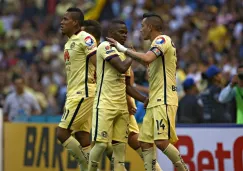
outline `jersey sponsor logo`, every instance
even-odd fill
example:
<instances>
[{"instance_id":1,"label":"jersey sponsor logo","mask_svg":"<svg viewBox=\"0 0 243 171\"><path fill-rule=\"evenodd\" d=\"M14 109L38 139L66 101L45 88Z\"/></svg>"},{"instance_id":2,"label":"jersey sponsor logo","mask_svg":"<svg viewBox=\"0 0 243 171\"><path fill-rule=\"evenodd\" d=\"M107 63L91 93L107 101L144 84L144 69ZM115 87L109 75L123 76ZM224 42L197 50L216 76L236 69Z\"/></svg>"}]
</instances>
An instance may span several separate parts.
<instances>
[{"instance_id":1,"label":"jersey sponsor logo","mask_svg":"<svg viewBox=\"0 0 243 171\"><path fill-rule=\"evenodd\" d=\"M161 44L165 43L165 39L162 37L160 37L156 39L155 43L157 44Z\"/></svg>"},{"instance_id":2,"label":"jersey sponsor logo","mask_svg":"<svg viewBox=\"0 0 243 171\"><path fill-rule=\"evenodd\" d=\"M65 62L70 60L70 56L68 50L65 50L64 55L64 60Z\"/></svg>"},{"instance_id":3,"label":"jersey sponsor logo","mask_svg":"<svg viewBox=\"0 0 243 171\"><path fill-rule=\"evenodd\" d=\"M86 45L88 46L92 46L94 44L94 40L89 36L87 36L84 40Z\"/></svg>"},{"instance_id":4,"label":"jersey sponsor logo","mask_svg":"<svg viewBox=\"0 0 243 171\"><path fill-rule=\"evenodd\" d=\"M112 48L108 45L104 47L106 48L105 49L106 51L111 49Z\"/></svg>"},{"instance_id":5,"label":"jersey sponsor logo","mask_svg":"<svg viewBox=\"0 0 243 171\"><path fill-rule=\"evenodd\" d=\"M107 53L105 54L109 54L113 52L114 52L114 50L110 50L105 52Z\"/></svg>"},{"instance_id":6,"label":"jersey sponsor logo","mask_svg":"<svg viewBox=\"0 0 243 171\"><path fill-rule=\"evenodd\" d=\"M106 47L105 45L106 54L110 54L110 53L114 52L114 49L113 51L109 45L107 45Z\"/></svg>"},{"instance_id":7,"label":"jersey sponsor logo","mask_svg":"<svg viewBox=\"0 0 243 171\"><path fill-rule=\"evenodd\" d=\"M93 50L91 49L95 48L95 45L91 46L87 46L88 51L89 50Z\"/></svg>"}]
</instances>

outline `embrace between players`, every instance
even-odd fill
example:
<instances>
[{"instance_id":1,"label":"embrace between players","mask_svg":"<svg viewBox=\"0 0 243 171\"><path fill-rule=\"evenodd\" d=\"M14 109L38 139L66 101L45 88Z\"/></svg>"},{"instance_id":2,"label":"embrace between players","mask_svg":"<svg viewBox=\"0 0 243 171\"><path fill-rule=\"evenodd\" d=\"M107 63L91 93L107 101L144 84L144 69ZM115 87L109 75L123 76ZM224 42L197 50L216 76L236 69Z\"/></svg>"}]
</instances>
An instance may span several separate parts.
<instances>
[{"instance_id":1,"label":"embrace between players","mask_svg":"<svg viewBox=\"0 0 243 171\"><path fill-rule=\"evenodd\" d=\"M61 22L61 32L69 38L64 49L64 55L67 77L67 96L63 115L57 130L57 137L62 144L72 155L76 160L80 166L80 171L97 171L99 162L105 150L112 164L112 170L117 171L125 171L125 154L126 142L140 155L144 162L145 171L158 171L162 170L156 161L156 152L154 144L170 159L178 171L186 171L188 170L181 157L179 151L172 145L178 140L175 129L175 119L178 103L178 99L175 87L176 83L175 72L176 74L176 50L170 37L162 34L162 21L159 15L153 14L144 14L142 23L141 34L144 40L151 40L152 43L150 49L147 53L141 53L128 49L124 46L127 36L127 29L125 23L120 20L114 20L110 22L108 29L108 41L101 42L97 47L101 34L101 28L98 22L91 20L84 21L84 16L80 9L76 8L69 8L66 12ZM149 100L133 88L133 74L131 67L133 59L148 66L149 82ZM133 114L136 112L136 106L133 99L143 102L146 108L146 112L140 132ZM90 133L92 127L92 148L91 150Z\"/></svg>"}]
</instances>

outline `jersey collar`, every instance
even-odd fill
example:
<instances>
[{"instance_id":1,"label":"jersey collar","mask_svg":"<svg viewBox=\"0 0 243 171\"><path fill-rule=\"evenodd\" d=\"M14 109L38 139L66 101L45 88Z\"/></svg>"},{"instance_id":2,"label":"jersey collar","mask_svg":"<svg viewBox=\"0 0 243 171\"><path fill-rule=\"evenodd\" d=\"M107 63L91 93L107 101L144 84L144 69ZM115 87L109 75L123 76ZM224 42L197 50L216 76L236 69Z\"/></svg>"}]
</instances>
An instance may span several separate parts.
<instances>
[{"instance_id":1,"label":"jersey collar","mask_svg":"<svg viewBox=\"0 0 243 171\"><path fill-rule=\"evenodd\" d=\"M72 35L69 39L74 38L72 37L76 36L81 32L83 31L81 29L79 30Z\"/></svg>"}]
</instances>

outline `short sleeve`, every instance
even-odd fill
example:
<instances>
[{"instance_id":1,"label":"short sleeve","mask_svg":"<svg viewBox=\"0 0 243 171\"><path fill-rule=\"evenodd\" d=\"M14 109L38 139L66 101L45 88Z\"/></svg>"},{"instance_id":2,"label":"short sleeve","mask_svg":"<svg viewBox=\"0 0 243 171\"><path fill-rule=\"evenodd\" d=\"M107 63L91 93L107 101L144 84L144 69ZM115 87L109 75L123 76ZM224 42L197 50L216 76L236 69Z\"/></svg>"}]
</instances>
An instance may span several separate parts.
<instances>
[{"instance_id":1,"label":"short sleeve","mask_svg":"<svg viewBox=\"0 0 243 171\"><path fill-rule=\"evenodd\" d=\"M163 54L161 50L157 47L151 47L150 50L151 51L156 55L156 57L162 56Z\"/></svg>"},{"instance_id":2,"label":"short sleeve","mask_svg":"<svg viewBox=\"0 0 243 171\"><path fill-rule=\"evenodd\" d=\"M103 59L107 61L109 61L113 58L115 57L119 57L119 53L116 49L116 48L109 46L111 45L107 42L103 42L98 48Z\"/></svg>"},{"instance_id":3,"label":"short sleeve","mask_svg":"<svg viewBox=\"0 0 243 171\"><path fill-rule=\"evenodd\" d=\"M82 42L87 59L88 58L96 54L97 46L97 45L96 41L94 37L88 34L84 36L82 36Z\"/></svg>"},{"instance_id":4,"label":"short sleeve","mask_svg":"<svg viewBox=\"0 0 243 171\"><path fill-rule=\"evenodd\" d=\"M166 51L168 47L168 42L169 44L168 40L167 40L162 36L157 37L154 41L153 41L151 45L150 50L151 51L158 57L163 55Z\"/></svg>"},{"instance_id":5,"label":"short sleeve","mask_svg":"<svg viewBox=\"0 0 243 171\"><path fill-rule=\"evenodd\" d=\"M126 72L125 75L127 77L131 77L131 65Z\"/></svg>"}]
</instances>

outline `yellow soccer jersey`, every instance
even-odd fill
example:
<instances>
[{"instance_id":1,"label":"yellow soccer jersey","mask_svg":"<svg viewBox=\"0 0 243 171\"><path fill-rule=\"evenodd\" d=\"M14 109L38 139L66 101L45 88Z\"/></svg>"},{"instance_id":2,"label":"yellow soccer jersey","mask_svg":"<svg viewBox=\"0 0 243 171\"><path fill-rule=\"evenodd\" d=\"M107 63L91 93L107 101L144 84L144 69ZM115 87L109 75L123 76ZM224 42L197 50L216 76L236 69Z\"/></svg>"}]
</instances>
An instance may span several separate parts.
<instances>
[{"instance_id":1,"label":"yellow soccer jersey","mask_svg":"<svg viewBox=\"0 0 243 171\"><path fill-rule=\"evenodd\" d=\"M106 41L101 43L98 47L97 52L97 87L94 105L95 108L116 109L122 109L126 110L127 108L126 94L125 75L118 72L109 62L113 57L119 57L122 61L126 58L124 54L117 51L116 48L110 46L109 42Z\"/></svg>"},{"instance_id":2,"label":"yellow soccer jersey","mask_svg":"<svg viewBox=\"0 0 243 171\"><path fill-rule=\"evenodd\" d=\"M67 99L81 97L94 97L96 85L94 77L95 75L95 67L89 60L90 57L96 53L97 45L95 39L91 35L84 31L80 31L79 33L75 34L70 37L65 45L64 54L64 59L66 68L67 80Z\"/></svg>"},{"instance_id":3,"label":"yellow soccer jersey","mask_svg":"<svg viewBox=\"0 0 243 171\"><path fill-rule=\"evenodd\" d=\"M153 61L153 62L149 64L148 72L149 76L149 85L150 89L149 96L149 101L148 108L163 104L174 105L178 106L178 98L176 90L176 64L177 60L176 53L176 49L170 37L165 35L161 35L157 37L156 37L152 43L150 49L157 57L157 59Z\"/></svg>"}]
</instances>

